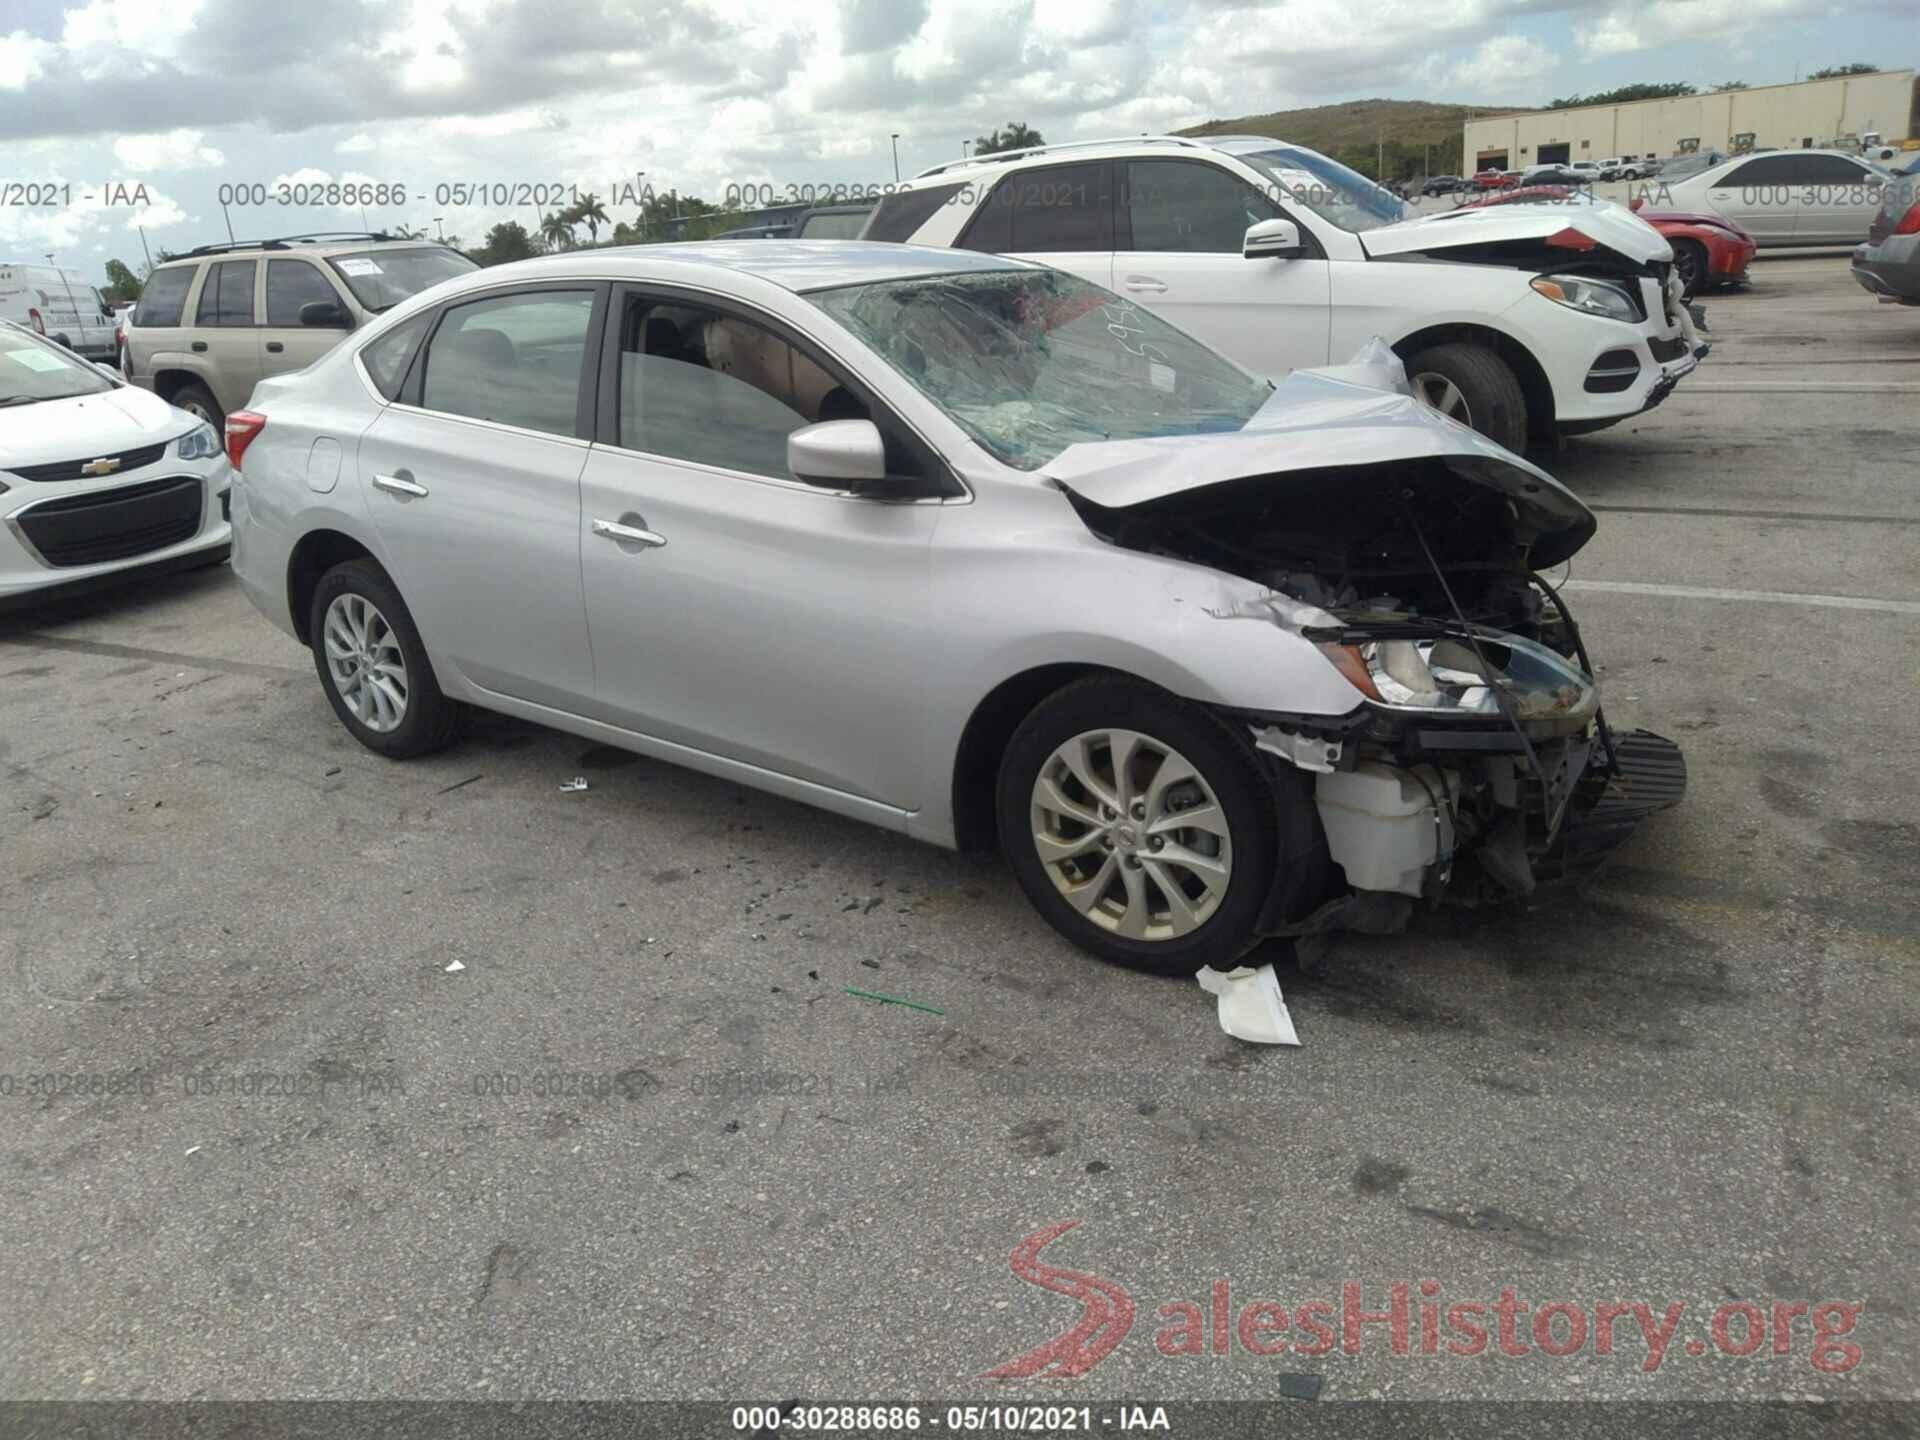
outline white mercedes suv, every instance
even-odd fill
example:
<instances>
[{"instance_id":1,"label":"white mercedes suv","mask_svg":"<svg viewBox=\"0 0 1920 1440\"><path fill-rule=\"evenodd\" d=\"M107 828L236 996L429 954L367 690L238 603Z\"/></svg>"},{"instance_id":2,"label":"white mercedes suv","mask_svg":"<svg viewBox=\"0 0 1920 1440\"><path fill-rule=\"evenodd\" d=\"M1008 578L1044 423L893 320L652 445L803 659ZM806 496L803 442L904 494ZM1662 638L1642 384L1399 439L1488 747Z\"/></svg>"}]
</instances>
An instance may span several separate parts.
<instances>
[{"instance_id":1,"label":"white mercedes suv","mask_svg":"<svg viewBox=\"0 0 1920 1440\"><path fill-rule=\"evenodd\" d=\"M1393 345L1427 402L1509 448L1611 425L1657 405L1706 353L1681 295L1668 242L1619 204L1516 204L1423 215L1390 192L1321 154L1271 137L1164 137L1043 147L936 166L882 200L862 238L987 251L1039 261L1123 293L1251 369L1270 377L1343 359L1377 334Z\"/></svg>"}]
</instances>

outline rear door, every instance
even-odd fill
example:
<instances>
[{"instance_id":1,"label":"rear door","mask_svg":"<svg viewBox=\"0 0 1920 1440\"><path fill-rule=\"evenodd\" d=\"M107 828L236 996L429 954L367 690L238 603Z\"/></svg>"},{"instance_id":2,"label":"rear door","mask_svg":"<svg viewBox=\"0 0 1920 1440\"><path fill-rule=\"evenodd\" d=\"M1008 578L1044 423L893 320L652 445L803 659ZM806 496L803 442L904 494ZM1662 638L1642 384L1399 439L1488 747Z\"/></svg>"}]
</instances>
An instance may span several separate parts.
<instances>
[{"instance_id":1,"label":"rear door","mask_svg":"<svg viewBox=\"0 0 1920 1440\"><path fill-rule=\"evenodd\" d=\"M171 364L185 364L187 347L193 337L185 327L191 311L195 278L202 267L189 263L158 267L147 277L128 327L126 370L128 378L151 389L153 377ZM204 355L191 357L196 365L204 361Z\"/></svg>"},{"instance_id":2,"label":"rear door","mask_svg":"<svg viewBox=\"0 0 1920 1440\"><path fill-rule=\"evenodd\" d=\"M584 379L605 303L605 285L575 282L515 289L447 306L401 384L398 401L384 408L359 441L358 468L366 506L384 544L389 566L434 658L484 690L564 710L577 710L591 698L593 675L580 589L580 480L592 425L593 388Z\"/></svg>"},{"instance_id":3,"label":"rear door","mask_svg":"<svg viewBox=\"0 0 1920 1440\"><path fill-rule=\"evenodd\" d=\"M257 259L219 261L208 266L193 317L194 335L187 344L190 351L205 360L205 371L221 409L228 413L244 408L261 376L259 331L256 326L256 292L259 264Z\"/></svg>"},{"instance_id":4,"label":"rear door","mask_svg":"<svg viewBox=\"0 0 1920 1440\"><path fill-rule=\"evenodd\" d=\"M1024 169L1004 178L996 185L955 242L961 248L1015 256L1061 269L1110 289L1113 275L1115 166L1106 160Z\"/></svg>"},{"instance_id":5,"label":"rear door","mask_svg":"<svg viewBox=\"0 0 1920 1440\"><path fill-rule=\"evenodd\" d=\"M1309 253L1298 258L1249 260L1242 255L1245 232L1252 224L1284 214L1272 199L1221 167L1196 159L1158 159L1126 161L1118 215L1113 288L1257 373L1276 379L1291 369L1324 364L1328 361L1331 312L1330 264L1304 224L1299 227Z\"/></svg>"},{"instance_id":6,"label":"rear door","mask_svg":"<svg viewBox=\"0 0 1920 1440\"><path fill-rule=\"evenodd\" d=\"M304 368L328 352L350 332L350 326L303 326L299 316L305 304L320 302L335 304L344 316L352 314L347 300L321 266L302 256L274 257L266 259L264 289L264 324L260 332L262 375L268 377Z\"/></svg>"}]
</instances>

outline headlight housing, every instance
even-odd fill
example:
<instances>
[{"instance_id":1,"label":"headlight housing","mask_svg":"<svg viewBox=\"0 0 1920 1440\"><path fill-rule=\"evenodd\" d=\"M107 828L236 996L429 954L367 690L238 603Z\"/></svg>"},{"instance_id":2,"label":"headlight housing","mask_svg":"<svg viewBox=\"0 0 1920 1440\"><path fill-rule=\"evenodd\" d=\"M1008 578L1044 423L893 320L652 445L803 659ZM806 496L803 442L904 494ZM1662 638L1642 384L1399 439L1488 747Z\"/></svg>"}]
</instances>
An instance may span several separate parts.
<instances>
[{"instance_id":1,"label":"headlight housing","mask_svg":"<svg viewBox=\"0 0 1920 1440\"><path fill-rule=\"evenodd\" d=\"M1623 287L1608 282L1568 275L1546 275L1535 277L1530 283L1532 289L1546 298L1582 312L1630 323L1639 323L1644 317L1638 301Z\"/></svg>"},{"instance_id":2,"label":"headlight housing","mask_svg":"<svg viewBox=\"0 0 1920 1440\"><path fill-rule=\"evenodd\" d=\"M180 459L187 460L215 458L223 452L220 437L211 425L203 422L177 440L177 454Z\"/></svg>"},{"instance_id":3,"label":"headlight housing","mask_svg":"<svg viewBox=\"0 0 1920 1440\"><path fill-rule=\"evenodd\" d=\"M1498 685L1519 720L1587 721L1599 706L1597 684L1572 662L1544 645L1505 633L1477 628L1473 633L1492 673L1483 670L1471 644L1457 636L1371 641L1355 644L1326 643L1319 647L1340 673L1373 703L1386 709L1470 718L1497 718L1503 713L1493 688Z\"/></svg>"}]
</instances>

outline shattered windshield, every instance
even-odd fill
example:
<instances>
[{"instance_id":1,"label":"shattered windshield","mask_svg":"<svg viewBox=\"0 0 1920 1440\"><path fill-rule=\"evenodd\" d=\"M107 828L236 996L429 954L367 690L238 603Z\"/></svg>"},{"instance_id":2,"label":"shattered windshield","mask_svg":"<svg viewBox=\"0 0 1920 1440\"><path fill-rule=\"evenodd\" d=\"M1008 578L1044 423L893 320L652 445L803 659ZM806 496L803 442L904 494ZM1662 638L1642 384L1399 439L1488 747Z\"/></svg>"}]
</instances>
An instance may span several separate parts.
<instances>
[{"instance_id":1,"label":"shattered windshield","mask_svg":"<svg viewBox=\"0 0 1920 1440\"><path fill-rule=\"evenodd\" d=\"M1280 203L1290 199L1344 230L1359 233L1417 217L1418 211L1387 189L1346 166L1317 153L1289 146L1238 155L1273 181L1268 197Z\"/></svg>"},{"instance_id":2,"label":"shattered windshield","mask_svg":"<svg viewBox=\"0 0 1920 1440\"><path fill-rule=\"evenodd\" d=\"M1023 470L1038 469L1074 443L1236 431L1265 403L1273 388L1187 335L1105 289L1055 270L1023 269L952 274L861 284L810 293L807 297L893 365L902 375L1002 462Z\"/></svg>"}]
</instances>

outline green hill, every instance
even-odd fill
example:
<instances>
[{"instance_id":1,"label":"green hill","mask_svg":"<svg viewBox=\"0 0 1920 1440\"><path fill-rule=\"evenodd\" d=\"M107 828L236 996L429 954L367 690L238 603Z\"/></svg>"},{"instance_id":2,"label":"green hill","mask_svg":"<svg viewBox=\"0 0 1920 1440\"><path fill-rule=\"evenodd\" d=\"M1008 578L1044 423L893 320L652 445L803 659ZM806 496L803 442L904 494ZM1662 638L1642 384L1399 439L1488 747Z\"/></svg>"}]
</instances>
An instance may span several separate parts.
<instances>
[{"instance_id":1,"label":"green hill","mask_svg":"<svg viewBox=\"0 0 1920 1440\"><path fill-rule=\"evenodd\" d=\"M1385 179L1415 179L1423 173L1431 153L1431 173L1462 173L1462 132L1467 117L1517 113L1520 108L1377 99L1371 99L1213 121L1178 132L1185 135L1250 134L1271 135L1327 154L1376 179L1376 156L1384 149Z\"/></svg>"}]
</instances>

